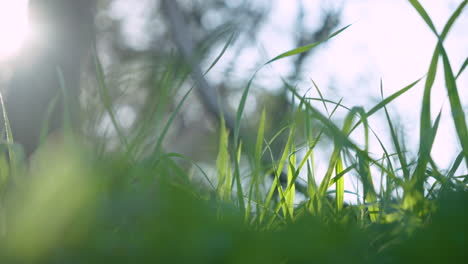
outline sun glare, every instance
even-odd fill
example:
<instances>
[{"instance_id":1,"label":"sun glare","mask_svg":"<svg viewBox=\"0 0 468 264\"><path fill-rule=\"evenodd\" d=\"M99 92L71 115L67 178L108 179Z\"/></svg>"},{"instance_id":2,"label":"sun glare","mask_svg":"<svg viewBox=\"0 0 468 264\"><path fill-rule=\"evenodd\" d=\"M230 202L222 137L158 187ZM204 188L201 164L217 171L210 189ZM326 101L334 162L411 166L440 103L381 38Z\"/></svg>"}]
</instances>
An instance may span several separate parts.
<instances>
[{"instance_id":1,"label":"sun glare","mask_svg":"<svg viewBox=\"0 0 468 264\"><path fill-rule=\"evenodd\" d=\"M28 0L0 0L0 60L3 60L15 55L16 52L18 51L27 35L28 31L27 6Z\"/></svg>"}]
</instances>

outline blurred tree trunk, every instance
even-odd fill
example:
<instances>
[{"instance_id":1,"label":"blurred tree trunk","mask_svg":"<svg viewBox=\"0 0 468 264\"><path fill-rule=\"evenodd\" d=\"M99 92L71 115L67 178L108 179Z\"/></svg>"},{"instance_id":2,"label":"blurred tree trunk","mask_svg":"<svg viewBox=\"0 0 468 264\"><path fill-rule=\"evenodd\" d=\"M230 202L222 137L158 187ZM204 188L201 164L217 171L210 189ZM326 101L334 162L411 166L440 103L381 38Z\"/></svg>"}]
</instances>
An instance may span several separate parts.
<instances>
[{"instance_id":1,"label":"blurred tree trunk","mask_svg":"<svg viewBox=\"0 0 468 264\"><path fill-rule=\"evenodd\" d=\"M81 65L89 50L94 38L93 21L94 0L29 0L29 16L31 28L31 35L28 39L14 65L14 75L8 86L6 93L5 103L9 120L11 125L14 140L22 145L26 156L30 155L37 147L42 129L48 124L48 133L55 131L63 125L65 109L69 109L70 118L72 126L76 126L78 121L77 111L79 107ZM58 99L49 115L49 110L55 97ZM65 87L65 94L60 88Z\"/></svg>"}]
</instances>

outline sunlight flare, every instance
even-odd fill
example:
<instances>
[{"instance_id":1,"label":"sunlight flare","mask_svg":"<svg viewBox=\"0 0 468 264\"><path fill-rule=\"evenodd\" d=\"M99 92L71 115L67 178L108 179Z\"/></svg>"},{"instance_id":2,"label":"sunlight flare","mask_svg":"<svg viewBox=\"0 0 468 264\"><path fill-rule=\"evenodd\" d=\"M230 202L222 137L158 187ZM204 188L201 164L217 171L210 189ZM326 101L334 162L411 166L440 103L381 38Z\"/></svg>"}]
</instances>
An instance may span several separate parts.
<instances>
[{"instance_id":1,"label":"sunlight flare","mask_svg":"<svg viewBox=\"0 0 468 264\"><path fill-rule=\"evenodd\" d=\"M14 55L20 48L23 42L27 35L28 31L27 6L28 0L0 0L0 60L6 59Z\"/></svg>"}]
</instances>

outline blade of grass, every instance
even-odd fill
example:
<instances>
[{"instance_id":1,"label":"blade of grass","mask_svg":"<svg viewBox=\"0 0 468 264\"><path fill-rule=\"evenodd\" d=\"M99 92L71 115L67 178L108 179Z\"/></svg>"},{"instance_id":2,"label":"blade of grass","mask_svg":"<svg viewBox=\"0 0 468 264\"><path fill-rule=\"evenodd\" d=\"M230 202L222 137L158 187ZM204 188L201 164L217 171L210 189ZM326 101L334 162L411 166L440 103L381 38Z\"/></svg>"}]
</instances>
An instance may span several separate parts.
<instances>
[{"instance_id":1,"label":"blade of grass","mask_svg":"<svg viewBox=\"0 0 468 264\"><path fill-rule=\"evenodd\" d=\"M10 170L13 183L15 181L17 164L17 159L15 151L13 145L14 147L14 142L13 135L8 117L8 116L2 93L0 91L0 101L3 113L4 122L4 126L6 131L6 140L8 153L10 164Z\"/></svg>"},{"instance_id":2,"label":"blade of grass","mask_svg":"<svg viewBox=\"0 0 468 264\"><path fill-rule=\"evenodd\" d=\"M153 157L157 157L161 152L162 148L162 144L166 135L176 116L180 111L181 108L188 97L192 90L192 88L191 87L184 95L182 99L177 105L173 112L171 114L163 129L161 134L158 139L157 143L152 154Z\"/></svg>"},{"instance_id":3,"label":"blade of grass","mask_svg":"<svg viewBox=\"0 0 468 264\"><path fill-rule=\"evenodd\" d=\"M315 88L318 93L321 100L323 104L325 110L328 116L329 114L330 116L330 114L328 110L327 106L325 102L325 100L319 88L315 82L315 81L312 80L314 88Z\"/></svg>"},{"instance_id":4,"label":"blade of grass","mask_svg":"<svg viewBox=\"0 0 468 264\"><path fill-rule=\"evenodd\" d=\"M423 19L434 34L438 35L437 31L430 17L425 10L421 4L416 0L409 0L409 1Z\"/></svg>"},{"instance_id":5,"label":"blade of grass","mask_svg":"<svg viewBox=\"0 0 468 264\"><path fill-rule=\"evenodd\" d=\"M231 162L228 147L228 132L225 126L224 118L221 117L220 127L220 131L219 148L217 157L216 161L216 165L218 173L218 180L217 191L219 199L223 201L230 201L231 197Z\"/></svg>"},{"instance_id":6,"label":"blade of grass","mask_svg":"<svg viewBox=\"0 0 468 264\"><path fill-rule=\"evenodd\" d=\"M410 177L408 164L407 162L406 155L402 150L401 146L392 121L387 108L385 104L384 109L384 110L386 118L390 131L391 138L401 166L403 173L403 178L407 180L409 180ZM381 96L383 97L383 84L382 79L380 85ZM383 146L382 143L381 146Z\"/></svg>"},{"instance_id":7,"label":"blade of grass","mask_svg":"<svg viewBox=\"0 0 468 264\"><path fill-rule=\"evenodd\" d=\"M225 53L230 45L231 45L235 38L236 34L236 32L233 32L229 38L228 40L223 47L221 51L215 59L207 69L206 71L205 69L204 75L205 75L211 71L211 69L215 66Z\"/></svg>"},{"instance_id":8,"label":"blade of grass","mask_svg":"<svg viewBox=\"0 0 468 264\"><path fill-rule=\"evenodd\" d=\"M241 181L239 165L240 161L241 154L242 144L243 143L239 142L239 145L235 144L236 148L235 149L237 152L237 157L234 162L235 167L234 170L234 176L233 181L235 181L236 185L236 189L237 199L242 215L245 215L245 209L244 194Z\"/></svg>"},{"instance_id":9,"label":"blade of grass","mask_svg":"<svg viewBox=\"0 0 468 264\"><path fill-rule=\"evenodd\" d=\"M172 153L167 153L162 156L162 158L171 158L175 157L186 161L195 166L202 174L205 179L208 183L214 192L215 190L216 192L216 188L212 182L209 178L207 174L197 163L190 159L178 153L176 153L170 152Z\"/></svg>"},{"instance_id":10,"label":"blade of grass","mask_svg":"<svg viewBox=\"0 0 468 264\"><path fill-rule=\"evenodd\" d=\"M468 59L467 57L461 67L456 76L456 79L460 78L459 77L466 68L468 65Z\"/></svg>"},{"instance_id":11,"label":"blade of grass","mask_svg":"<svg viewBox=\"0 0 468 264\"><path fill-rule=\"evenodd\" d=\"M464 0L457 8L451 16L444 27L441 34L439 38L441 43L444 41L449 32L453 25L460 15L465 7L468 3L468 0Z\"/></svg>"},{"instance_id":12,"label":"blade of grass","mask_svg":"<svg viewBox=\"0 0 468 264\"><path fill-rule=\"evenodd\" d=\"M337 180L336 181L336 188L335 192L336 206L338 213L342 210L344 202L344 177L340 176L339 178L336 176ZM343 172L343 162L340 154L339 156L336 164L335 171L336 175L339 175L339 174Z\"/></svg>"},{"instance_id":13,"label":"blade of grass","mask_svg":"<svg viewBox=\"0 0 468 264\"><path fill-rule=\"evenodd\" d=\"M115 129L119 139L123 145L126 149L128 154L128 152L130 149L128 142L121 129L114 112L112 104L112 100L108 92L107 84L105 80L104 71L96 50L93 54L95 66L96 75L98 82L98 89L101 100L110 118L114 128Z\"/></svg>"},{"instance_id":14,"label":"blade of grass","mask_svg":"<svg viewBox=\"0 0 468 264\"><path fill-rule=\"evenodd\" d=\"M284 196L282 188L279 177L280 176L284 166L286 160L289 154L290 146L291 146L295 128L294 124L293 126L290 130L290 132L285 146L281 157L275 170L274 179L266 198L264 204L266 208L269 208L275 190L277 190L280 198L280 203L281 205L281 201L284 201ZM262 222L265 216L265 211L261 214L260 218L260 222Z\"/></svg>"},{"instance_id":15,"label":"blade of grass","mask_svg":"<svg viewBox=\"0 0 468 264\"><path fill-rule=\"evenodd\" d=\"M421 78L401 89L384 99L376 105L369 110L366 115L367 117L368 118L381 109L403 94L405 93L416 85L421 79ZM361 120L359 120L354 126L351 130L352 131L353 131L361 124Z\"/></svg>"},{"instance_id":16,"label":"blade of grass","mask_svg":"<svg viewBox=\"0 0 468 264\"><path fill-rule=\"evenodd\" d=\"M444 28L441 35L439 36L431 20L426 12L417 0L410 0L410 2L433 32L438 38L438 42L432 57L424 90L422 111L421 112L420 139L419 157L417 166L413 177L416 181L420 193L423 188L422 184L425 179L425 172L430 156L431 149L428 148L430 139L426 132L432 129L430 100L431 90L435 79L439 55L445 52L442 44L455 21L461 13L462 9L467 5L468 1L463 1L449 19ZM460 121L456 121L462 131L464 125L466 129L466 122L462 126ZM446 78L447 80L447 75L453 76L453 74L448 74L445 66L444 66ZM450 92L449 95L449 99L453 101L458 100L455 98L450 98ZM447 90L454 90L452 89L447 86ZM465 134L465 131L460 132ZM468 147L468 142L465 146ZM448 63L448 58L446 60Z\"/></svg>"},{"instance_id":17,"label":"blade of grass","mask_svg":"<svg viewBox=\"0 0 468 264\"><path fill-rule=\"evenodd\" d=\"M293 138L291 146L291 153L289 157L288 167L287 174L287 188L285 194L285 201L288 212L288 214L293 220L294 216L294 210L295 188L295 184L296 178L297 176L295 175L296 169L296 156L295 143Z\"/></svg>"},{"instance_id":18,"label":"blade of grass","mask_svg":"<svg viewBox=\"0 0 468 264\"><path fill-rule=\"evenodd\" d=\"M346 26L333 33L327 38L323 40L294 49L283 53L275 57L266 63L264 64L266 65L278 60L291 56L306 52L310 50L320 44L336 36L352 25L350 24Z\"/></svg>"},{"instance_id":19,"label":"blade of grass","mask_svg":"<svg viewBox=\"0 0 468 264\"><path fill-rule=\"evenodd\" d=\"M253 164L254 169L252 177L252 181L250 185L246 213L245 221L248 222L250 215L252 197L255 191L257 201L260 201L260 186L259 188L260 180L260 174L263 170L262 165L262 153L263 141L265 140L264 135L265 128L266 112L265 108L263 108L262 112L259 126L258 130L254 154L254 166ZM257 213L261 211L257 202Z\"/></svg>"}]
</instances>

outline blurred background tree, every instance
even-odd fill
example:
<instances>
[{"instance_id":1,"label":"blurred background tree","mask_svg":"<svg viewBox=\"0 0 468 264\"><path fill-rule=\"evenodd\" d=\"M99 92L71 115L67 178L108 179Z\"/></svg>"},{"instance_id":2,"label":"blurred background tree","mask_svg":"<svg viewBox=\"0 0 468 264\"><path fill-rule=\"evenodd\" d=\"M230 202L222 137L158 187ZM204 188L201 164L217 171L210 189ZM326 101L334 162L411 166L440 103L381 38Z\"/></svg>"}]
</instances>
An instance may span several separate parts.
<instances>
[{"instance_id":1,"label":"blurred background tree","mask_svg":"<svg viewBox=\"0 0 468 264\"><path fill-rule=\"evenodd\" d=\"M220 0L200 1L141 1L137 4L132 1L117 0L119 1L101 1L96 23L98 30L98 49L111 84L113 101L119 105L122 126L127 133L134 133L138 131L148 131L148 124L154 123L155 109L163 103L167 104L167 114L175 107L189 87L194 85L196 96L190 95L176 119L165 145L167 150L179 152L201 162L214 160L216 146L213 146L213 137L217 137L217 123L220 113L216 106L218 94L224 108L228 128L233 129L231 116L235 113L240 97L255 69L267 60L266 56L256 56L261 49L257 36L267 20L275 1L229 1ZM272 91L258 83L254 83L246 108L246 120L251 120L254 125L263 106L267 105L268 126L272 134L287 122L289 109L292 105L284 87L280 90ZM305 20L302 1L298 1L298 15L295 19L297 31L289 33L285 38L293 38L296 46L322 40L333 32L340 23L340 9L324 4L322 20L318 25L308 26ZM206 75L202 84L196 74L186 78L199 67L202 72L206 70L232 37L229 49L240 56L223 56L212 72ZM305 68L304 60L312 53L306 53L295 58L289 79L296 79ZM156 131L151 131L138 153L144 155L158 134L157 127L153 126ZM248 68L251 75L236 76L235 68ZM246 124L242 139L248 142L250 135L255 136ZM189 44L193 54L184 54L183 47L177 44ZM172 20L168 8L164 8L164 3L168 3L176 10ZM188 59L195 59L195 54L197 63L190 68L186 67ZM167 92L173 96L167 97L168 102L160 102ZM171 86L168 91L163 91L169 80ZM103 127L94 123L92 127ZM274 147L283 145L279 141ZM143 31L140 35L136 30ZM179 28L173 25L179 23Z\"/></svg>"},{"instance_id":2,"label":"blurred background tree","mask_svg":"<svg viewBox=\"0 0 468 264\"><path fill-rule=\"evenodd\" d=\"M276 1L234 1L220 0L198 1L169 1L147 0L141 1L109 0L63 1L29 0L32 37L27 43L15 63L14 76L10 82L6 98L6 104L15 140L23 145L27 156L36 148L44 123L51 131L61 126L63 115L62 98L55 103L55 109L50 115L49 110L55 97L61 98L60 85L66 86L67 100L73 116L79 100L84 111L81 126L91 142L98 144L103 151L111 151L127 147L136 158L144 158L153 153L163 129L163 125L189 88L193 86L196 92L189 95L171 127L163 145L166 151L181 153L191 159L209 165L215 161L218 123L221 113L218 101L222 103L228 129L233 129L233 118L241 95L251 75L239 76L234 72L237 67L248 68L252 74L267 58L252 57L246 62L245 57L262 50L257 41L258 35ZM263 107L267 105L268 127L271 136L287 123L289 110L294 107L284 88L274 91L255 81L247 102L242 140L248 143L255 138L255 124ZM340 23L340 8L324 5L321 22L311 27L305 22L303 1L298 1L295 23L297 31L284 37L294 39L294 47L322 40L333 32ZM295 58L288 79L295 80L305 68L305 60L312 53L305 53ZM236 56L222 56L217 66L208 75L202 75L227 44ZM272 147L274 151L284 145L279 139ZM91 42L95 42L97 58L93 58ZM122 136L128 138L127 142L122 142ZM81 86L81 97L78 91Z\"/></svg>"}]
</instances>

